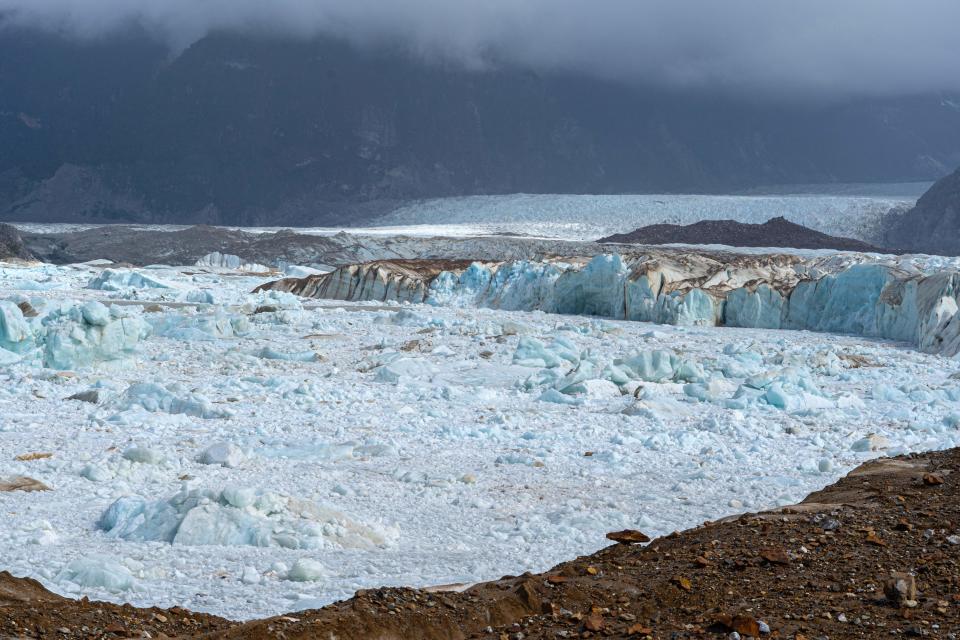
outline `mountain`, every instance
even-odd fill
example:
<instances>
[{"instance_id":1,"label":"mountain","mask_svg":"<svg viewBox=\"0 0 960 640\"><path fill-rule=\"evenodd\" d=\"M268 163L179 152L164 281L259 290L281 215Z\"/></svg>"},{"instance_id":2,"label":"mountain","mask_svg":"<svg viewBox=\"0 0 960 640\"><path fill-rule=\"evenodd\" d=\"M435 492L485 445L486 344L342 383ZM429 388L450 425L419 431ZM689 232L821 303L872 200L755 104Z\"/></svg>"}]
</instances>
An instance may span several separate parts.
<instances>
[{"instance_id":1,"label":"mountain","mask_svg":"<svg viewBox=\"0 0 960 640\"><path fill-rule=\"evenodd\" d=\"M687 225L660 224L646 226L628 233L611 235L598 241L604 243L659 245L663 244L724 245L743 247L786 247L798 249L827 249L864 252L883 252L883 250L858 240L831 236L791 222L782 217L775 217L762 224L743 223L732 220L707 220Z\"/></svg>"},{"instance_id":2,"label":"mountain","mask_svg":"<svg viewBox=\"0 0 960 640\"><path fill-rule=\"evenodd\" d=\"M27 260L32 260L34 257L25 245L17 229L10 225L0 223L0 260L16 259Z\"/></svg>"},{"instance_id":3,"label":"mountain","mask_svg":"<svg viewBox=\"0 0 960 640\"><path fill-rule=\"evenodd\" d=\"M1 220L289 225L361 222L412 199L473 194L534 193L725 192L775 184L935 180L960 161L960 111L955 100L930 96L819 103L625 85L569 73L538 73L505 65L478 71L426 61L389 47L360 49L334 39L286 40L220 34L206 37L175 56L142 32L81 42L35 32L0 28L0 211Z\"/></svg>"},{"instance_id":4,"label":"mountain","mask_svg":"<svg viewBox=\"0 0 960 640\"><path fill-rule=\"evenodd\" d=\"M893 223L886 233L886 244L921 253L949 255L960 255L960 168L958 170L935 183L918 201L915 207Z\"/></svg>"}]
</instances>

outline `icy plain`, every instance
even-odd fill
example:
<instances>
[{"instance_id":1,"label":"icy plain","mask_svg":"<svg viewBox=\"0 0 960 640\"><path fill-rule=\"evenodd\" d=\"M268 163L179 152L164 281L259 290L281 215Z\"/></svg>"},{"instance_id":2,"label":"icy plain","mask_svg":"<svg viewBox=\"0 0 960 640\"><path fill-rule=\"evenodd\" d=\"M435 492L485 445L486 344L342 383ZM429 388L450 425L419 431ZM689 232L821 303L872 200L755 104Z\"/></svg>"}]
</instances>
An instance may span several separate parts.
<instances>
[{"instance_id":1,"label":"icy plain","mask_svg":"<svg viewBox=\"0 0 960 640\"><path fill-rule=\"evenodd\" d=\"M51 491L0 493L2 569L34 577L59 593L147 605L179 605L243 620L325 604L369 586L467 583L537 569L605 546L605 532L632 527L656 536L729 514L795 502L873 456L960 446L960 360L922 353L906 343L801 331L652 325L642 322L453 306L319 302L277 292L249 294L268 278L218 266L124 270L98 266L0 265L0 419L0 476L28 476L44 482Z\"/></svg>"},{"instance_id":2,"label":"icy plain","mask_svg":"<svg viewBox=\"0 0 960 640\"><path fill-rule=\"evenodd\" d=\"M791 221L831 235L854 238L882 246L884 227L889 218L909 209L930 185L925 182L883 185L833 185L838 190L831 194L821 186L811 193L789 191L771 195L691 195L657 194L627 195L519 194L438 198L404 204L379 217L363 221L361 226L297 228L297 233L330 237L340 232L368 236L441 236L457 238L510 235L573 241L591 241L614 234L629 232L643 226L662 223L687 224L709 219L727 219L758 224L781 215ZM104 225L18 223L14 225L23 231L43 233L79 231ZM183 230L184 226L138 224L134 228L160 230ZM242 228L247 231L279 232L283 227Z\"/></svg>"}]
</instances>

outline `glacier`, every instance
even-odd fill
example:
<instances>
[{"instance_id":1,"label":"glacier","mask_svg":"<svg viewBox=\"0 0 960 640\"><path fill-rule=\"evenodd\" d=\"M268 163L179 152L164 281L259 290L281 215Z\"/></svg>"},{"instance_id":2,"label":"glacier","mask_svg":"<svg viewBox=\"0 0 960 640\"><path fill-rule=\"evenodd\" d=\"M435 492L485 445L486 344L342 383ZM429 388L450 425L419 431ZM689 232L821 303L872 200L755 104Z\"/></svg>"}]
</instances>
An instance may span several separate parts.
<instances>
[{"instance_id":1,"label":"glacier","mask_svg":"<svg viewBox=\"0 0 960 640\"><path fill-rule=\"evenodd\" d=\"M541 570L607 545L607 531L636 527L657 536L737 513L793 503L872 457L960 445L960 360L934 354L952 351L957 261L933 257L639 248L600 256L545 252L537 259L503 261L390 261L342 268L335 278L305 283L333 299L301 298L296 280L249 294L278 275L225 274L192 265L141 270L173 288L112 291L86 288L104 265L0 266L0 391L0 454L6 474L36 478L52 491L5 494L6 515L0 527L6 570L36 578L58 593L150 606L180 606L236 618L260 617L324 605L381 584L442 585ZM71 355L68 370L47 367L43 361L52 330L101 347L88 367ZM105 349L104 329L141 328L145 337ZM26 279L53 285L44 289L16 290Z\"/></svg>"},{"instance_id":2,"label":"glacier","mask_svg":"<svg viewBox=\"0 0 960 640\"><path fill-rule=\"evenodd\" d=\"M727 252L662 249L634 255L607 254L586 258L568 258L539 262L521 261L448 265L430 261L381 261L343 267L328 274L276 281L261 288L293 292L301 296L342 300L425 303L437 306L480 307L602 317L683 326L721 326L830 332L907 342L925 352L954 356L960 354L960 271L923 271L909 261L862 254L801 255L793 254L739 254Z\"/></svg>"}]
</instances>

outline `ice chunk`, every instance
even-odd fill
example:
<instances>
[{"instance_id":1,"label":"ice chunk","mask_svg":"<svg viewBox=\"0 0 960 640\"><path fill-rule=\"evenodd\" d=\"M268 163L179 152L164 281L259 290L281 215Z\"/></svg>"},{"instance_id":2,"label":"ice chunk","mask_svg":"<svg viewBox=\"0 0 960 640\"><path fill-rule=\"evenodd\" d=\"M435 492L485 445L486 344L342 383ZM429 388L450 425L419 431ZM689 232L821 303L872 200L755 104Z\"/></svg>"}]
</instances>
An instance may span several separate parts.
<instances>
[{"instance_id":1,"label":"ice chunk","mask_svg":"<svg viewBox=\"0 0 960 640\"><path fill-rule=\"evenodd\" d=\"M80 309L83 320L89 325L103 327L109 323L111 318L109 309L101 303L93 300L82 305Z\"/></svg>"},{"instance_id":2,"label":"ice chunk","mask_svg":"<svg viewBox=\"0 0 960 640\"><path fill-rule=\"evenodd\" d=\"M597 379L588 379L565 387L562 391L566 394L573 394L582 395L589 399L604 399L619 398L621 395L620 388L615 384L607 380Z\"/></svg>"},{"instance_id":3,"label":"ice chunk","mask_svg":"<svg viewBox=\"0 0 960 640\"><path fill-rule=\"evenodd\" d=\"M229 468L236 468L243 464L246 458L244 452L238 447L230 443L224 442L219 442L211 445L204 449L198 457L198 462L207 465L219 465Z\"/></svg>"},{"instance_id":4,"label":"ice chunk","mask_svg":"<svg viewBox=\"0 0 960 640\"><path fill-rule=\"evenodd\" d=\"M271 271L269 267L257 263L245 261L238 256L230 254L223 254L219 252L212 252L202 257L196 262L196 266L259 273L263 273Z\"/></svg>"},{"instance_id":5,"label":"ice chunk","mask_svg":"<svg viewBox=\"0 0 960 640\"><path fill-rule=\"evenodd\" d=\"M869 435L854 442L851 449L856 452L871 452L883 450L889 448L890 444L886 437L876 434L869 434Z\"/></svg>"},{"instance_id":6,"label":"ice chunk","mask_svg":"<svg viewBox=\"0 0 960 640\"><path fill-rule=\"evenodd\" d=\"M513 357L513 364L521 366L544 368L551 368L558 367L566 362L577 366L580 361L580 352L576 345L569 340L560 336L556 336L547 344L535 338L524 336L519 339L518 346Z\"/></svg>"},{"instance_id":7,"label":"ice chunk","mask_svg":"<svg viewBox=\"0 0 960 640\"><path fill-rule=\"evenodd\" d=\"M122 457L128 461L146 464L161 464L165 459L163 454L156 450L145 447L134 446L127 449L123 452Z\"/></svg>"},{"instance_id":8,"label":"ice chunk","mask_svg":"<svg viewBox=\"0 0 960 640\"><path fill-rule=\"evenodd\" d=\"M100 519L100 527L114 537L134 541L151 541L190 545L244 545L298 549L318 549L333 547L367 549L390 544L396 536L392 530L360 524L341 513L314 503L274 493L242 487L232 487L219 493L203 490L184 490L169 499L151 502L136 496L121 498L109 507Z\"/></svg>"},{"instance_id":9,"label":"ice chunk","mask_svg":"<svg viewBox=\"0 0 960 640\"><path fill-rule=\"evenodd\" d=\"M62 308L53 311L42 319L43 330L40 339L44 346L43 355L44 365L50 368L67 370L88 367L103 363L122 362L130 357L139 343L151 334L150 327L139 315L128 313L116 307L107 308L98 302L89 302L84 305Z\"/></svg>"},{"instance_id":10,"label":"ice chunk","mask_svg":"<svg viewBox=\"0 0 960 640\"><path fill-rule=\"evenodd\" d=\"M672 352L660 350L639 352L621 361L615 361L632 379L653 382L662 382L673 378L682 360Z\"/></svg>"},{"instance_id":11,"label":"ice chunk","mask_svg":"<svg viewBox=\"0 0 960 640\"><path fill-rule=\"evenodd\" d=\"M262 359L298 362L314 362L318 361L318 354L312 351L294 352L285 352L277 350L271 347L267 346L253 353L254 356Z\"/></svg>"},{"instance_id":12,"label":"ice chunk","mask_svg":"<svg viewBox=\"0 0 960 640\"><path fill-rule=\"evenodd\" d=\"M128 568L108 557L99 554L75 559L68 563L56 577L57 582L70 582L86 588L97 588L116 593L127 591L135 588L136 584L135 578Z\"/></svg>"},{"instance_id":13,"label":"ice chunk","mask_svg":"<svg viewBox=\"0 0 960 640\"><path fill-rule=\"evenodd\" d=\"M429 379L437 373L437 369L427 360L420 358L399 358L376 369L375 381L396 384L408 380Z\"/></svg>"},{"instance_id":14,"label":"ice chunk","mask_svg":"<svg viewBox=\"0 0 960 640\"><path fill-rule=\"evenodd\" d=\"M0 349L15 353L22 353L33 346L34 333L18 305L3 299L0 303Z\"/></svg>"},{"instance_id":15,"label":"ice chunk","mask_svg":"<svg viewBox=\"0 0 960 640\"><path fill-rule=\"evenodd\" d=\"M564 394L555 389L547 389L538 399L539 401L544 402L577 406L583 404L584 400L583 399Z\"/></svg>"},{"instance_id":16,"label":"ice chunk","mask_svg":"<svg viewBox=\"0 0 960 640\"><path fill-rule=\"evenodd\" d=\"M330 573L323 564L314 560L303 558L298 559L287 575L288 580L301 582L318 581L330 576Z\"/></svg>"},{"instance_id":17,"label":"ice chunk","mask_svg":"<svg viewBox=\"0 0 960 640\"><path fill-rule=\"evenodd\" d=\"M0 348L0 366L9 366L17 363L21 361L21 356L17 354L7 350L3 348Z\"/></svg>"},{"instance_id":18,"label":"ice chunk","mask_svg":"<svg viewBox=\"0 0 960 640\"><path fill-rule=\"evenodd\" d=\"M170 470L178 468L178 460L170 461L159 451L145 447L134 446L127 449L121 454L111 454L105 458L92 461L82 468L80 475L93 482L107 482L118 478L137 481L159 480L165 478Z\"/></svg>"},{"instance_id":19,"label":"ice chunk","mask_svg":"<svg viewBox=\"0 0 960 640\"><path fill-rule=\"evenodd\" d=\"M214 292L206 289L192 289L185 292L178 297L178 301L197 304L217 304L217 296L215 296Z\"/></svg>"},{"instance_id":20,"label":"ice chunk","mask_svg":"<svg viewBox=\"0 0 960 640\"><path fill-rule=\"evenodd\" d=\"M194 316L177 313L172 313L151 317L149 321L155 335L185 341L208 341L234 338L247 335L250 331L250 323L247 317L228 313L222 308L217 308L213 314Z\"/></svg>"},{"instance_id":21,"label":"ice chunk","mask_svg":"<svg viewBox=\"0 0 960 640\"><path fill-rule=\"evenodd\" d=\"M139 407L151 412L163 412L173 414L184 414L206 419L227 418L233 414L227 409L214 407L209 400L199 395L188 392L175 384L166 386L150 383L138 383L130 386L119 400L114 403L121 411Z\"/></svg>"},{"instance_id":22,"label":"ice chunk","mask_svg":"<svg viewBox=\"0 0 960 640\"><path fill-rule=\"evenodd\" d=\"M241 580L244 584L250 585L259 584L261 581L261 575L253 566L245 566L242 571Z\"/></svg>"},{"instance_id":23,"label":"ice chunk","mask_svg":"<svg viewBox=\"0 0 960 640\"><path fill-rule=\"evenodd\" d=\"M90 289L117 292L133 289L164 289L171 288L171 285L137 271L129 270L123 270L105 269L88 283L87 288Z\"/></svg>"}]
</instances>

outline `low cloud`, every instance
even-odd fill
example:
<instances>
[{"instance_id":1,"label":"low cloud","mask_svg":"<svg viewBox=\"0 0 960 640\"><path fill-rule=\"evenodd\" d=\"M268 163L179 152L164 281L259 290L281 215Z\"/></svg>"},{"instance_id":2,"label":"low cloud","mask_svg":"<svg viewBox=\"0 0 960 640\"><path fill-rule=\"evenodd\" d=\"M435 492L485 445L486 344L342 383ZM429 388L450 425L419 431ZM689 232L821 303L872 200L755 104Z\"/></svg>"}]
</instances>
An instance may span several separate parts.
<instances>
[{"instance_id":1,"label":"low cloud","mask_svg":"<svg viewBox=\"0 0 960 640\"><path fill-rule=\"evenodd\" d=\"M254 32L299 39L328 34L361 43L384 41L403 43L418 55L443 59L478 68L507 62L537 69L582 72L622 81L762 94L772 93L817 96L890 95L960 90L960 2L953 0L554 0L0 0L0 15L7 24L36 27L84 39L101 37L137 25L165 40L176 51L214 31Z\"/></svg>"}]
</instances>

